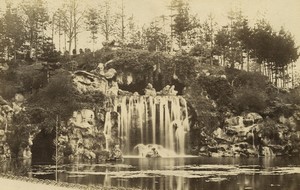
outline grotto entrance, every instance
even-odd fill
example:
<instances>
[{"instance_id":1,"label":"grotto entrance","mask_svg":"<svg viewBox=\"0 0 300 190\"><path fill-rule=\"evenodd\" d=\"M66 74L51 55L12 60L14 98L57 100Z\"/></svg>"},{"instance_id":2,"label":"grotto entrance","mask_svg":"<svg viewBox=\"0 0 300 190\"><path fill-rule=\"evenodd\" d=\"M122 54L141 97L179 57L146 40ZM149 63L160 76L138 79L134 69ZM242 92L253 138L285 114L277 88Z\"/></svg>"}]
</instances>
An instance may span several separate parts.
<instances>
[{"instance_id":1,"label":"grotto entrance","mask_svg":"<svg viewBox=\"0 0 300 190\"><path fill-rule=\"evenodd\" d=\"M33 141L33 144L31 148L32 154L32 164L51 164L55 163L55 160L53 159L53 155L55 155L55 146L54 142L55 136L55 130L53 130L50 133L44 129L42 129L40 133L37 134Z\"/></svg>"}]
</instances>

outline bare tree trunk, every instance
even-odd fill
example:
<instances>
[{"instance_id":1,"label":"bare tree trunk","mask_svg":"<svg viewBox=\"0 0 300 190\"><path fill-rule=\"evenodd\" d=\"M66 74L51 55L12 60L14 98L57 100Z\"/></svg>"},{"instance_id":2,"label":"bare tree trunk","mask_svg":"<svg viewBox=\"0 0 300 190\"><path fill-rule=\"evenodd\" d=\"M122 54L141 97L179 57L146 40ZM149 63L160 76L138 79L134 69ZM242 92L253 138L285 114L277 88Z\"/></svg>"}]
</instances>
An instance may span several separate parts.
<instances>
[{"instance_id":1,"label":"bare tree trunk","mask_svg":"<svg viewBox=\"0 0 300 190\"><path fill-rule=\"evenodd\" d=\"M69 31L68 38L69 42L68 40L69 46L69 53L71 56L71 49L72 41L73 33L72 28L73 24L72 9L71 7L69 11L70 16L69 25Z\"/></svg>"},{"instance_id":2,"label":"bare tree trunk","mask_svg":"<svg viewBox=\"0 0 300 190\"><path fill-rule=\"evenodd\" d=\"M278 87L278 68L276 66L275 71L275 77L274 75L275 79L275 86Z\"/></svg>"},{"instance_id":3,"label":"bare tree trunk","mask_svg":"<svg viewBox=\"0 0 300 190\"><path fill-rule=\"evenodd\" d=\"M67 47L67 41L66 32L64 32L64 51L68 50L66 49Z\"/></svg>"},{"instance_id":4,"label":"bare tree trunk","mask_svg":"<svg viewBox=\"0 0 300 190\"><path fill-rule=\"evenodd\" d=\"M171 17L170 15L171 21L170 25L171 27L171 31L170 35L171 39L170 37L170 44L171 42L170 46L171 44L170 49L171 47L170 52L173 52L173 12L171 7Z\"/></svg>"},{"instance_id":5,"label":"bare tree trunk","mask_svg":"<svg viewBox=\"0 0 300 190\"><path fill-rule=\"evenodd\" d=\"M110 23L109 16L110 18L109 11L109 4L107 3L110 3L106 1L105 4L106 9L105 14L106 14L106 18L104 22L105 22L105 38L108 43L109 39L109 34L110 30L109 29L109 21Z\"/></svg>"},{"instance_id":6,"label":"bare tree trunk","mask_svg":"<svg viewBox=\"0 0 300 190\"><path fill-rule=\"evenodd\" d=\"M250 69L250 62L249 64L250 60L249 50L247 50L247 70L249 73Z\"/></svg>"},{"instance_id":7,"label":"bare tree trunk","mask_svg":"<svg viewBox=\"0 0 300 190\"><path fill-rule=\"evenodd\" d=\"M292 88L294 88L294 62L292 62Z\"/></svg>"},{"instance_id":8,"label":"bare tree trunk","mask_svg":"<svg viewBox=\"0 0 300 190\"><path fill-rule=\"evenodd\" d=\"M76 53L77 51L77 19L76 8L77 10L76 0L74 0L73 3L74 3L73 6L73 15L74 19L73 17L74 23L74 30L73 28L74 34L74 48Z\"/></svg>"},{"instance_id":9,"label":"bare tree trunk","mask_svg":"<svg viewBox=\"0 0 300 190\"><path fill-rule=\"evenodd\" d=\"M54 44L54 25L55 27L54 22L55 18L54 20L54 15L53 13L52 20L52 44Z\"/></svg>"},{"instance_id":10,"label":"bare tree trunk","mask_svg":"<svg viewBox=\"0 0 300 190\"><path fill-rule=\"evenodd\" d=\"M122 0L122 2L121 13L122 11L121 15L122 13L121 18L121 28L122 26L121 30L121 34L122 46L124 45L125 37L125 31L124 16L125 18L124 11L124 1Z\"/></svg>"},{"instance_id":11,"label":"bare tree trunk","mask_svg":"<svg viewBox=\"0 0 300 190\"><path fill-rule=\"evenodd\" d=\"M285 75L286 71L285 73L286 68L287 67L283 66L282 71L282 78L283 88L287 87L286 86L286 79Z\"/></svg>"},{"instance_id":12,"label":"bare tree trunk","mask_svg":"<svg viewBox=\"0 0 300 190\"><path fill-rule=\"evenodd\" d=\"M59 26L59 50L61 53L61 36L60 23Z\"/></svg>"}]
</instances>

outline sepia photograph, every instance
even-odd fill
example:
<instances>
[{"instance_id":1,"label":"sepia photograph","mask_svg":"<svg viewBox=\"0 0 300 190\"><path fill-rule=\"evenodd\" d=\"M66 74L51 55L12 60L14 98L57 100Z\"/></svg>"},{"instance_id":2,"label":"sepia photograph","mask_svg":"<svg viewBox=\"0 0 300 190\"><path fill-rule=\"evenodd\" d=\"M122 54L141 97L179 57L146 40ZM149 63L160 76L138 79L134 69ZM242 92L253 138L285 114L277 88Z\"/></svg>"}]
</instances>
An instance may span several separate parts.
<instances>
[{"instance_id":1,"label":"sepia photograph","mask_svg":"<svg viewBox=\"0 0 300 190\"><path fill-rule=\"evenodd\" d=\"M300 0L0 0L0 190L201 190L300 190Z\"/></svg>"}]
</instances>

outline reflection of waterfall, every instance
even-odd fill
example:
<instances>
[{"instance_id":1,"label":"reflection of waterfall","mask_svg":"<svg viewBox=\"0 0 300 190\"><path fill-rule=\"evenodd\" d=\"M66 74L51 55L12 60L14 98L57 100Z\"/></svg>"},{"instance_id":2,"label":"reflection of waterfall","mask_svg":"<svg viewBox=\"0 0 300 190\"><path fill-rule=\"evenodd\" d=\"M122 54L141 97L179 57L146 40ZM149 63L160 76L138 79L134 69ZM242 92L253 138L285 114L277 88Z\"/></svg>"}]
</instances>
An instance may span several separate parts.
<instances>
[{"instance_id":1,"label":"reflection of waterfall","mask_svg":"<svg viewBox=\"0 0 300 190\"><path fill-rule=\"evenodd\" d=\"M106 140L106 150L110 149L109 148L109 144L111 143L109 143L111 139L112 121L111 123L111 112L107 112L105 117L105 121L104 130L103 132Z\"/></svg>"},{"instance_id":2,"label":"reflection of waterfall","mask_svg":"<svg viewBox=\"0 0 300 190\"><path fill-rule=\"evenodd\" d=\"M189 129L187 106L185 99L179 96L158 96L154 97L150 96L124 96L122 97L117 97L114 101L114 111L119 113L120 117L120 123L118 129L118 136L120 139L122 148L125 154L131 154L134 147L138 144L158 144L179 154L185 154L185 145L186 133ZM111 125L106 123L111 122L108 114L105 123L105 134L109 136L111 133Z\"/></svg>"}]
</instances>

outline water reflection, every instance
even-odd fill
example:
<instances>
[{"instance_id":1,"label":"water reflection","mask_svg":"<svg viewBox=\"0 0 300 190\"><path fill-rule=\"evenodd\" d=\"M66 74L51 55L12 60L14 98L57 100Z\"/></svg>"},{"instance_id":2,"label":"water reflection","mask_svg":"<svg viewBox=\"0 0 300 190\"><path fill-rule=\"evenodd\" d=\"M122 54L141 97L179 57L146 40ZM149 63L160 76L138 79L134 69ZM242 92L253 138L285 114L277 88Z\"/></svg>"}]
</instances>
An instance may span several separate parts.
<instances>
[{"instance_id":1,"label":"water reflection","mask_svg":"<svg viewBox=\"0 0 300 190\"><path fill-rule=\"evenodd\" d=\"M237 189L241 190L250 189L277 189L296 190L300 189L300 158L252 158L246 159L240 158L236 159L232 158L197 158L157 158L153 159L143 158L126 158L123 162L117 163L81 164L63 165L58 169L59 173L59 181L72 183L101 185L104 186L132 187L140 189L157 189L161 190L176 189L180 190L201 189L228 190ZM54 179L55 166L34 166L30 167L24 163L16 162L7 163L0 166L0 172L31 176L36 178L47 179Z\"/></svg>"}]
</instances>

